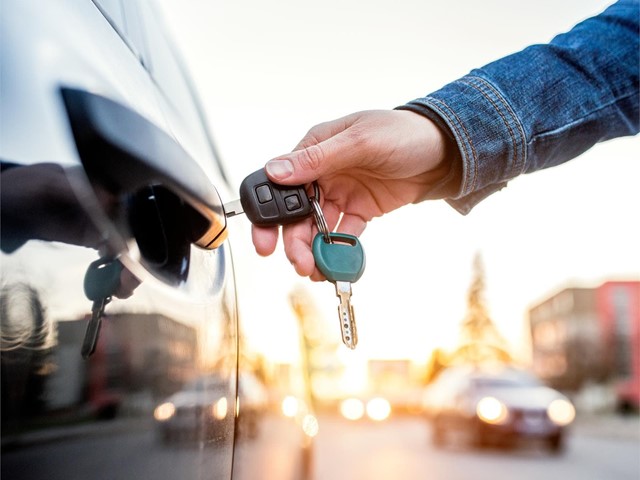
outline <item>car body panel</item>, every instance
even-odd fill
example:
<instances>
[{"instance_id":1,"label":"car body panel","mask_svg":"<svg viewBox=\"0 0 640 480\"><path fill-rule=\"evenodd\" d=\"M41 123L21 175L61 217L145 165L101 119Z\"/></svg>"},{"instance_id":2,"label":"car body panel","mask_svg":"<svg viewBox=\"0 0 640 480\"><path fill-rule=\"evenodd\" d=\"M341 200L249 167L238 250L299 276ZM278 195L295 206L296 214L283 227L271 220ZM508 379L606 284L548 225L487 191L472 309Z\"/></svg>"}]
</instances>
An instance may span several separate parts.
<instances>
[{"instance_id":1,"label":"car body panel","mask_svg":"<svg viewBox=\"0 0 640 480\"><path fill-rule=\"evenodd\" d=\"M4 1L0 18L0 59L3 65L0 86L0 157L2 169L2 243L0 281L2 432L1 477L6 478L123 478L184 479L303 478L308 470L309 440L297 422L276 414L256 387L237 388L246 367L240 360L240 351L247 355L240 339L236 289L230 243L224 239L212 249L198 247L188 230L196 219L191 207L199 205L225 226L219 202L229 191L222 165L211 142L200 106L151 1L63 0L48 5L34 0ZM178 150L179 171L164 169L164 174L127 180L134 163L153 149L145 146L139 130L133 129L121 149L106 150L105 144L85 149L72 125L77 120L62 91L74 91L134 116L163 138L165 148L148 160L162 160L162 152ZM218 405L216 431L205 429L208 420L202 416L190 445L159 443L154 411L159 404L186 389L194 379L210 376L222 379L218 387L205 387L202 394ZM80 352L93 305L83 290L87 268L99 257L122 263L121 286L128 287L106 305L95 352L85 360ZM238 439L243 417L258 425L257 438ZM276 450L284 454L281 474L274 474L267 458ZM177 178L190 171L198 172L200 182L182 182ZM119 162L117 185L104 175ZM102 155L104 169L89 167Z\"/></svg>"}]
</instances>

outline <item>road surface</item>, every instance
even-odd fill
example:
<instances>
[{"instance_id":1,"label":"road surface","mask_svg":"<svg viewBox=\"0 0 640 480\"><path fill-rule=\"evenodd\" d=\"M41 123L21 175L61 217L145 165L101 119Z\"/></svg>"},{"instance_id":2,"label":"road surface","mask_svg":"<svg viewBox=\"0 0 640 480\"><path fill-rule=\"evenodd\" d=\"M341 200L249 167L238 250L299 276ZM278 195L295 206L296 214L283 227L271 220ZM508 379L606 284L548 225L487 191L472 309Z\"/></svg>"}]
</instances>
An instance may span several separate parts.
<instances>
[{"instance_id":1,"label":"road surface","mask_svg":"<svg viewBox=\"0 0 640 480\"><path fill-rule=\"evenodd\" d=\"M441 449L431 446L429 425L423 421L412 417L399 418L380 424L369 422L354 423L335 417L320 417L320 433L316 439L315 462L315 480L423 480L427 479L444 480L538 480L542 479L593 480L640 480L640 425L636 417L634 425L619 429L614 426L577 425L569 436L565 452L561 454L551 454L539 445L528 445L508 450L494 448L475 450L460 444Z\"/></svg>"}]
</instances>

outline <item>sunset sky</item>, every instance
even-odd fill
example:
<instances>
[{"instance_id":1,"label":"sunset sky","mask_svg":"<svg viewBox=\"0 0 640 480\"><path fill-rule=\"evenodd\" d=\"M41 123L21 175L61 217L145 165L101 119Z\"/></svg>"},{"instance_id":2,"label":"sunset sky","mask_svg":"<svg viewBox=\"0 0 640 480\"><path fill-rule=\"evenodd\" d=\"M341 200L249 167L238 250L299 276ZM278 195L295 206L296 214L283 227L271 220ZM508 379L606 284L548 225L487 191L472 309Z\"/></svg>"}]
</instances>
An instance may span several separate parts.
<instances>
[{"instance_id":1,"label":"sunset sky","mask_svg":"<svg viewBox=\"0 0 640 480\"><path fill-rule=\"evenodd\" d=\"M243 177L261 167L269 158L289 151L312 125L360 110L389 109L426 94L484 64L534 43L543 43L612 2L594 0L519 2L508 0L471 1L382 1L330 0L321 2L277 1L163 0L174 32L203 101L219 151L230 172L235 192ZM640 138L626 138L599 145L577 160L556 168L517 179L463 217L442 201L410 206L371 222L361 239L367 255L367 270L352 290L360 341L356 351L341 350L341 360L354 365L368 358L412 358L425 361L433 347L454 345L464 313L474 254L482 254L487 280L486 300L492 317L503 335L526 357L526 308L565 286L593 286L608 278L640 278L640 234L636 225L640 203ZM297 277L281 251L268 259L257 257L250 242L249 223L243 216L230 220L230 237L237 266L239 296L247 339L273 359L286 360L295 354L297 335L287 297L295 285L306 288L321 310L320 316L339 340L334 286Z\"/></svg>"}]
</instances>

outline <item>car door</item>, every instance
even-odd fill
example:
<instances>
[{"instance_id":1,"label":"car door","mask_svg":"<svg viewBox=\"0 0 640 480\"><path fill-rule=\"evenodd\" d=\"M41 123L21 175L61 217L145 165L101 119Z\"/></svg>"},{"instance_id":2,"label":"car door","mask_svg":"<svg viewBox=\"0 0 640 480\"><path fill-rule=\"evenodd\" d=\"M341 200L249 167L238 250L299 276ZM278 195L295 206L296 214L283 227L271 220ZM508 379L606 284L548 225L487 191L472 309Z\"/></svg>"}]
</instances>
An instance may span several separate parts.
<instances>
[{"instance_id":1,"label":"car door","mask_svg":"<svg viewBox=\"0 0 640 480\"><path fill-rule=\"evenodd\" d=\"M143 40L156 21L136 2L62 0L53 4L24 0L2 3L0 51L4 81L0 82L0 140L2 221L0 299L1 328L2 436L1 476L5 478L141 478L231 478L233 465L237 371L237 314L233 270L226 233L226 224L218 190L225 188L224 178L188 90L176 80L163 80L161 55L172 55L160 41L146 47ZM94 348L88 348L87 326L100 303L93 292L108 296ZM105 272L117 280L109 289Z\"/></svg>"}]
</instances>

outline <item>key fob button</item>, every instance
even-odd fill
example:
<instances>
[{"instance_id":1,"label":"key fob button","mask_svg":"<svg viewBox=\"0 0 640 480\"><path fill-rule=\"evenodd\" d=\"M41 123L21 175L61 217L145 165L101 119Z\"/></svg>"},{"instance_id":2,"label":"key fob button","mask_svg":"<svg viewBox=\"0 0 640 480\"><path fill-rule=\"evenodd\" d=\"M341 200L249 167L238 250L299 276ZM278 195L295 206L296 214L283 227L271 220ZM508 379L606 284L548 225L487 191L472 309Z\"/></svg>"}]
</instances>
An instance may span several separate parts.
<instances>
[{"instance_id":1,"label":"key fob button","mask_svg":"<svg viewBox=\"0 0 640 480\"><path fill-rule=\"evenodd\" d=\"M273 199L273 196L270 188L269 185L261 185L256 188L256 195L258 199L258 201L262 204L269 202Z\"/></svg>"},{"instance_id":2,"label":"key fob button","mask_svg":"<svg viewBox=\"0 0 640 480\"><path fill-rule=\"evenodd\" d=\"M301 202L299 196L294 194L289 196L284 199L285 200L285 204L288 211L294 211L300 208L301 208Z\"/></svg>"}]
</instances>

